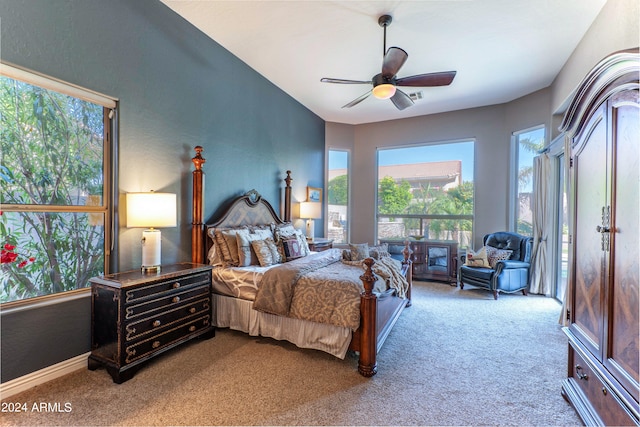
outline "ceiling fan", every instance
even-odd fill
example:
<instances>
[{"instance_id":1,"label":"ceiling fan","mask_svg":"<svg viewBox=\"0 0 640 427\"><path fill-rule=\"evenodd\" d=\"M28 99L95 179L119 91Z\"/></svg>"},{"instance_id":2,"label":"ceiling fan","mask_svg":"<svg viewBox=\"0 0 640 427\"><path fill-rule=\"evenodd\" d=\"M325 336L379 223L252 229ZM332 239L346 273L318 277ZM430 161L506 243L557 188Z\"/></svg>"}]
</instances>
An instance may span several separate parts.
<instances>
[{"instance_id":1,"label":"ceiling fan","mask_svg":"<svg viewBox=\"0 0 640 427\"><path fill-rule=\"evenodd\" d=\"M456 74L456 71L437 72L410 76L397 79L396 75L408 58L408 54L403 49L395 47L386 48L386 29L390 24L393 18L389 15L379 16L378 22L384 29L383 61L381 73L375 75L372 79L367 81L330 78L322 78L320 82L343 84L372 84L374 88L345 105L341 108L350 108L360 103L372 94L379 99L390 99L398 109L402 110L414 104L413 100L397 86L412 87L425 87L446 86L451 84Z\"/></svg>"}]
</instances>

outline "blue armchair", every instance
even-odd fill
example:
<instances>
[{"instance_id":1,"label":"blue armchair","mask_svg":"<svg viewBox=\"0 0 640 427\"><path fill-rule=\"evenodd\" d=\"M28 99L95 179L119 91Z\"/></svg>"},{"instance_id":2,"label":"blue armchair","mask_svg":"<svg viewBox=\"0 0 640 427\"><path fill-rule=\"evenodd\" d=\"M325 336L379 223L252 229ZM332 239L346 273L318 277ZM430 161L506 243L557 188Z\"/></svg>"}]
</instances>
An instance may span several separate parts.
<instances>
[{"instance_id":1,"label":"blue armchair","mask_svg":"<svg viewBox=\"0 0 640 427\"><path fill-rule=\"evenodd\" d=\"M485 235L483 239L484 246L488 246L499 249L504 249L512 251L510 258L506 260L500 260L495 263L495 268L477 267L465 265L461 265L459 280L461 290L465 284L487 289L493 292L494 299L498 299L499 291L510 293L520 291L526 296L529 283L531 250L532 250L532 238L511 232L497 232Z\"/></svg>"}]
</instances>

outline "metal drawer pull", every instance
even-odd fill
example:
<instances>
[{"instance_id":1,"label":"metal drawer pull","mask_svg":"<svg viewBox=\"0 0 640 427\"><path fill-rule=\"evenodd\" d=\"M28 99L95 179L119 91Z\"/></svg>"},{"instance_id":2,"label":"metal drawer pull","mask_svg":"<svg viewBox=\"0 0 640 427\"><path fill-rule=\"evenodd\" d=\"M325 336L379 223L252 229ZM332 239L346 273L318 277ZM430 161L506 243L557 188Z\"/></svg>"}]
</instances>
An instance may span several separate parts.
<instances>
[{"instance_id":1,"label":"metal drawer pull","mask_svg":"<svg viewBox=\"0 0 640 427\"><path fill-rule=\"evenodd\" d=\"M194 313L196 312L196 308L195 307L191 307L189 311L192 315Z\"/></svg>"},{"instance_id":2,"label":"metal drawer pull","mask_svg":"<svg viewBox=\"0 0 640 427\"><path fill-rule=\"evenodd\" d=\"M159 320L155 320L152 325L154 326L152 327L157 327L161 325L161 321Z\"/></svg>"},{"instance_id":3,"label":"metal drawer pull","mask_svg":"<svg viewBox=\"0 0 640 427\"><path fill-rule=\"evenodd\" d=\"M196 330L196 326L193 325L189 327L189 331L192 332L194 332Z\"/></svg>"},{"instance_id":4,"label":"metal drawer pull","mask_svg":"<svg viewBox=\"0 0 640 427\"><path fill-rule=\"evenodd\" d=\"M152 345L153 348L155 349L159 347L160 345L160 341L154 341Z\"/></svg>"},{"instance_id":5,"label":"metal drawer pull","mask_svg":"<svg viewBox=\"0 0 640 427\"><path fill-rule=\"evenodd\" d=\"M603 395L607 396L605 395L607 395L607 390L604 386L602 389Z\"/></svg>"},{"instance_id":6,"label":"metal drawer pull","mask_svg":"<svg viewBox=\"0 0 640 427\"><path fill-rule=\"evenodd\" d=\"M176 289L180 287L181 286L179 282L175 282L173 285L173 288Z\"/></svg>"},{"instance_id":7,"label":"metal drawer pull","mask_svg":"<svg viewBox=\"0 0 640 427\"><path fill-rule=\"evenodd\" d=\"M582 368L580 365L576 365L575 370L576 368L576 373L579 379L582 380L588 380L588 375L581 372Z\"/></svg>"},{"instance_id":8,"label":"metal drawer pull","mask_svg":"<svg viewBox=\"0 0 640 427\"><path fill-rule=\"evenodd\" d=\"M180 297L179 296L175 296L172 300L173 303L176 303L180 301Z\"/></svg>"}]
</instances>

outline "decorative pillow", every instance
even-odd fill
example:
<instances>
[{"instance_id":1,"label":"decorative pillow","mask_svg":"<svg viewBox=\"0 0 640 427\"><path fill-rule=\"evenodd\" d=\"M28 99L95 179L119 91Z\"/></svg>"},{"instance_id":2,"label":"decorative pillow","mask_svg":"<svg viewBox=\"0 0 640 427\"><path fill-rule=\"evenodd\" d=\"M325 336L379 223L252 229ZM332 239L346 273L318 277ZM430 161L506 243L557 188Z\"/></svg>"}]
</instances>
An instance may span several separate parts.
<instances>
[{"instance_id":1,"label":"decorative pillow","mask_svg":"<svg viewBox=\"0 0 640 427\"><path fill-rule=\"evenodd\" d=\"M300 230L296 229L289 223L285 224L274 226L274 236L276 244L282 249L282 239L289 239L294 237L298 240L303 256L306 256L310 254L310 250L308 244L306 240L306 236ZM283 257L286 258L286 254L282 253Z\"/></svg>"},{"instance_id":2,"label":"decorative pillow","mask_svg":"<svg viewBox=\"0 0 640 427\"><path fill-rule=\"evenodd\" d=\"M388 250L388 243L384 243L379 245L369 247L369 256L375 259L380 259L384 257L389 257L391 256Z\"/></svg>"},{"instance_id":3,"label":"decorative pillow","mask_svg":"<svg viewBox=\"0 0 640 427\"><path fill-rule=\"evenodd\" d=\"M304 257L305 255L299 241L296 237L292 237L281 240L282 246L285 257L285 261L290 261L299 258Z\"/></svg>"},{"instance_id":4,"label":"decorative pillow","mask_svg":"<svg viewBox=\"0 0 640 427\"><path fill-rule=\"evenodd\" d=\"M351 251L348 249L344 249L342 252L342 259L346 261L351 261Z\"/></svg>"},{"instance_id":5,"label":"decorative pillow","mask_svg":"<svg viewBox=\"0 0 640 427\"><path fill-rule=\"evenodd\" d=\"M280 254L276 245L273 239L270 237L263 240L257 240L251 241L251 245L254 250L260 266L264 267L280 263L281 259Z\"/></svg>"},{"instance_id":6,"label":"decorative pillow","mask_svg":"<svg viewBox=\"0 0 640 427\"><path fill-rule=\"evenodd\" d=\"M486 250L487 254L488 262L491 268L495 269L498 261L511 259L510 258L513 251L512 250L498 249L490 246L486 246Z\"/></svg>"},{"instance_id":7,"label":"decorative pillow","mask_svg":"<svg viewBox=\"0 0 640 427\"><path fill-rule=\"evenodd\" d=\"M368 243L363 243L361 244L349 244L351 255L351 261L356 261L363 260L369 256L369 248Z\"/></svg>"},{"instance_id":8,"label":"decorative pillow","mask_svg":"<svg viewBox=\"0 0 640 427\"><path fill-rule=\"evenodd\" d=\"M237 244L234 238L232 247L230 247L227 240L223 234L224 231L228 234L237 232L240 228L233 229L210 229L209 233L211 236L211 230L213 230L214 235L214 239L217 244L221 257L227 265L228 264L233 265L237 265L238 260L237 255ZM234 258L231 251L235 252L235 264L234 263Z\"/></svg>"},{"instance_id":9,"label":"decorative pillow","mask_svg":"<svg viewBox=\"0 0 640 427\"><path fill-rule=\"evenodd\" d=\"M238 265L241 267L260 264L256 254L251 245L251 242L255 240L263 240L272 236L272 233L270 229L259 229L255 228L251 233L249 229L240 230L236 233L236 237L238 249L238 256L239 260Z\"/></svg>"},{"instance_id":10,"label":"decorative pillow","mask_svg":"<svg viewBox=\"0 0 640 427\"><path fill-rule=\"evenodd\" d=\"M214 239L209 250L207 257L208 260L210 265L215 266L219 266L224 265L224 261L221 255L221 251L217 248L217 244Z\"/></svg>"},{"instance_id":11,"label":"decorative pillow","mask_svg":"<svg viewBox=\"0 0 640 427\"><path fill-rule=\"evenodd\" d=\"M229 253L229 258L228 260L225 254L225 259L230 265L235 266L239 266L239 259L237 238L237 234L247 229L245 228L239 228L235 229L222 230L220 233L227 245Z\"/></svg>"},{"instance_id":12,"label":"decorative pillow","mask_svg":"<svg viewBox=\"0 0 640 427\"><path fill-rule=\"evenodd\" d=\"M486 247L482 247L479 251L475 252L472 250L468 250L466 256L466 260L465 265L475 267L480 267L491 268L488 262L487 255Z\"/></svg>"}]
</instances>

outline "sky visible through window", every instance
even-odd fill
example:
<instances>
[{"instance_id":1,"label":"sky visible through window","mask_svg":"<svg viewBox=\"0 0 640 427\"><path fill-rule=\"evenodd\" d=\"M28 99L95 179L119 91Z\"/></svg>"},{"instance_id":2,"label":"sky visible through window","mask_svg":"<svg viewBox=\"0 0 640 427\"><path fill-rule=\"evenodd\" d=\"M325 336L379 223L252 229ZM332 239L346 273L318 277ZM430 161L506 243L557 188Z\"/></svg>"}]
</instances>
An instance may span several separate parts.
<instances>
[{"instance_id":1,"label":"sky visible through window","mask_svg":"<svg viewBox=\"0 0 640 427\"><path fill-rule=\"evenodd\" d=\"M463 181L473 181L473 169L474 165L473 158L474 153L473 148L473 141L467 141L463 142L449 143L410 147L386 149L380 149L378 157L380 166L399 164L409 164L427 162L455 160L462 160L463 167L462 174ZM341 169L347 167L346 161L346 157L340 156L340 152L333 151L329 151L329 164L331 169Z\"/></svg>"}]
</instances>

